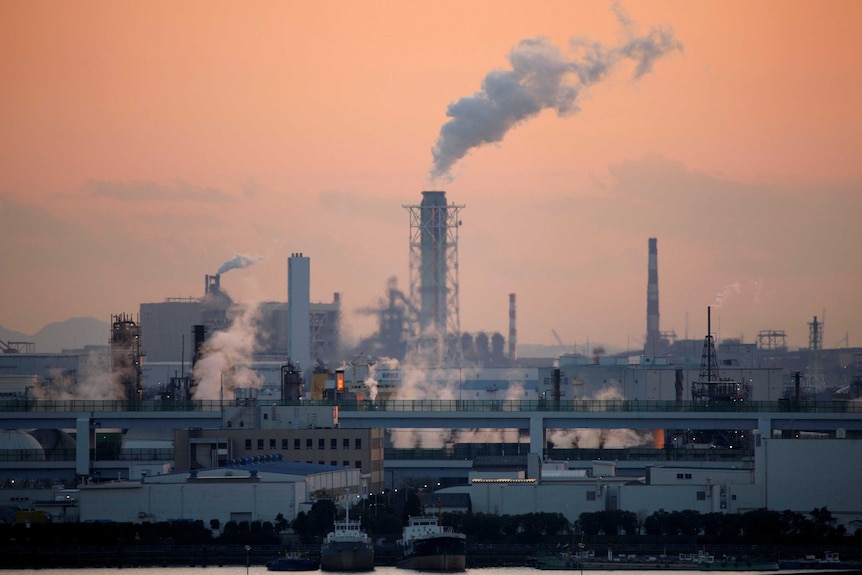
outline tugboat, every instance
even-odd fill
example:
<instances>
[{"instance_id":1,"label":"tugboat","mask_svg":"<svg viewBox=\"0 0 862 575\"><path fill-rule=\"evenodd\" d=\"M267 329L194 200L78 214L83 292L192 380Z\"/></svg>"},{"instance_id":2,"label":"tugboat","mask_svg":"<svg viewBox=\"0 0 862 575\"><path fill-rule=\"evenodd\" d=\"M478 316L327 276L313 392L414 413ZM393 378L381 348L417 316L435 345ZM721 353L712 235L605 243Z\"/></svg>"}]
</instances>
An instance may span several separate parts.
<instances>
[{"instance_id":1,"label":"tugboat","mask_svg":"<svg viewBox=\"0 0 862 575\"><path fill-rule=\"evenodd\" d=\"M266 563L267 570L272 571L311 571L318 570L319 566L319 562L315 559L303 553L297 552L286 551L283 556L271 560Z\"/></svg>"},{"instance_id":2,"label":"tugboat","mask_svg":"<svg viewBox=\"0 0 862 575\"><path fill-rule=\"evenodd\" d=\"M437 517L426 515L409 517L408 525L403 528L402 540L397 541L400 555L396 565L400 568L431 571L464 571L466 567L466 534L455 532L452 527L441 526Z\"/></svg>"},{"instance_id":3,"label":"tugboat","mask_svg":"<svg viewBox=\"0 0 862 575\"><path fill-rule=\"evenodd\" d=\"M349 508L345 505L346 509L345 520L334 522L334 530L328 533L321 546L320 563L321 569L327 571L369 571L374 569L374 547L369 535L361 530L360 521L349 519Z\"/></svg>"}]
</instances>

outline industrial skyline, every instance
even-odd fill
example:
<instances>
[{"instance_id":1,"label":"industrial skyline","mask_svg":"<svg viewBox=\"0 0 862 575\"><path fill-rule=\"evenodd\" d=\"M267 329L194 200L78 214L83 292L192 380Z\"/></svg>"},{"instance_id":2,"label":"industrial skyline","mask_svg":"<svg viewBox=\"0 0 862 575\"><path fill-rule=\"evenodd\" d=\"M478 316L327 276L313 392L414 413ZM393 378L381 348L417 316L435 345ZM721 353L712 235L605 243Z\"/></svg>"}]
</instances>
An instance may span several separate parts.
<instances>
[{"instance_id":1,"label":"industrial skyline","mask_svg":"<svg viewBox=\"0 0 862 575\"><path fill-rule=\"evenodd\" d=\"M261 3L254 12L241 5L116 3L92 1L72 7L39 2L5 5L0 55L6 89L0 91L0 119L6 136L0 144L0 223L5 235L0 326L27 333L72 316L110 317L168 297L200 295L200 279L237 254L243 257L220 281L236 302L282 301L286 289L285 262L292 252L311 257L310 299L319 302L341 293L345 332L357 340L376 330L373 318L354 311L375 304L393 275L407 288L410 244L402 204L414 202L421 190L446 190L448 201L465 206L459 249L460 329L467 332L508 330L509 294L517 294L518 344L608 345L631 350L645 347L646 239L659 238L661 328L689 338L703 338L707 305L717 337L754 341L761 330L785 330L789 346L807 347L812 317L821 320L823 348L859 345L862 323L862 265L855 246L861 245L862 112L854 100L862 84L862 41L852 26L862 15L858 2L831 2L827 11L809 2L623 2L623 16L609 3L396 3L373 5ZM630 37L653 39L659 50L647 73L638 74L642 60L612 59L600 81L565 80L578 94L567 106L529 107L501 136L440 158L440 140L458 108L489 94L488 77L512 78L527 47L546 64L584 63L584 38L623 53ZM451 170L444 186L425 180L433 163ZM445 41L415 28L445 30Z\"/></svg>"}]
</instances>

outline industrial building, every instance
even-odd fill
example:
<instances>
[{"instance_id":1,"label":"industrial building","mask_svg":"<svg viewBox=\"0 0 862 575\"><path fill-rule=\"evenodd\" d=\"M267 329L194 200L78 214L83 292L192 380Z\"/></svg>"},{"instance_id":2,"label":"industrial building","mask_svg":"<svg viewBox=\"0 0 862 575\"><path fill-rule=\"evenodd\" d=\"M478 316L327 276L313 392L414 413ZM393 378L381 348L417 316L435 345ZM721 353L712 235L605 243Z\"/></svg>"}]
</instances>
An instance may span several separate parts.
<instances>
[{"instance_id":1,"label":"industrial building","mask_svg":"<svg viewBox=\"0 0 862 575\"><path fill-rule=\"evenodd\" d=\"M531 476L484 478L473 479L468 486L447 488L443 492L466 492L470 494L473 512L502 515L538 512L561 512L571 521L577 520L579 513L620 509L645 517L661 510L669 512L691 510L701 513L740 513L763 508L782 511L787 510L805 515L815 508L827 507L841 524L853 532L852 525L862 517L862 495L852 487L853 479L862 476L862 440L786 439L764 439L756 445L755 464L753 468L712 464L694 465L662 464L648 465L641 477L618 476L614 461L594 461L589 469L570 469L568 462L535 462L536 474Z\"/></svg>"},{"instance_id":2,"label":"industrial building","mask_svg":"<svg viewBox=\"0 0 862 575\"><path fill-rule=\"evenodd\" d=\"M182 473L177 472L145 477L135 482L110 482L81 485L75 494L81 521L150 522L177 520L200 520L208 524L214 519L222 525L230 521L241 522L267 521L275 523L279 516L291 522L300 511L308 511L316 498L362 493L359 469L281 461L274 457L268 460L239 461L227 467Z\"/></svg>"}]
</instances>

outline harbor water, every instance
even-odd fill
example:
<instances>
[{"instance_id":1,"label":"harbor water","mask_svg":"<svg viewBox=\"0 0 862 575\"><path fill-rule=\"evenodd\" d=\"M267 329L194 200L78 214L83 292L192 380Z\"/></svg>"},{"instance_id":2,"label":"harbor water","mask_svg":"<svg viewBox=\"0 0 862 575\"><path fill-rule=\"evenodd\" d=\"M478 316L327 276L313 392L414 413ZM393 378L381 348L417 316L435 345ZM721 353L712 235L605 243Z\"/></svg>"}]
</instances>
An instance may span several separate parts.
<instances>
[{"instance_id":1,"label":"harbor water","mask_svg":"<svg viewBox=\"0 0 862 575\"><path fill-rule=\"evenodd\" d=\"M243 566L203 567L160 567L138 568L91 568L73 569L5 570L0 567L0 575L32 575L37 571L44 575L103 575L121 572L125 575L266 575L270 573L265 566L253 565L247 568ZM498 568L472 568L465 571L465 575L538 575L544 571L530 567L500 567ZM394 567L384 566L367 573L375 575L421 575L422 572L401 569ZM601 575L643 575L645 571L613 570L603 570ZM704 575L705 571L697 570L674 570L672 575ZM734 575L764 575L780 572L748 571L734 571ZM356 573L323 572L324 571L305 571L296 573L311 573L333 575L356 575ZM581 569L573 569L569 571L557 571L561 573L581 573Z\"/></svg>"}]
</instances>

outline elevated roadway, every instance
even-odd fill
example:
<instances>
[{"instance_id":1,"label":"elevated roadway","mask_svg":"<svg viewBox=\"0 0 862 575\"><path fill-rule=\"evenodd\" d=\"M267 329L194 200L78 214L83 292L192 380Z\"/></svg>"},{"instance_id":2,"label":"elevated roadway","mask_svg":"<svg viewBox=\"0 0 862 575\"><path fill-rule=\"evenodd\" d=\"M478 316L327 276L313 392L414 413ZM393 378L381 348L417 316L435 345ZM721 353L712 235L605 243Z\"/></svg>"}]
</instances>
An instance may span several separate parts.
<instances>
[{"instance_id":1,"label":"elevated roadway","mask_svg":"<svg viewBox=\"0 0 862 575\"><path fill-rule=\"evenodd\" d=\"M546 429L598 428L603 429L663 429L748 430L770 438L775 431L801 431L862 435L862 402L848 401L802 402L788 401L766 402L696 402L613 400L400 400L333 402L311 401L289 402L272 400L239 402L232 400L169 401L45 400L12 399L0 401L0 429L76 429L78 458L86 458L89 451L89 431L96 429L180 429L191 428L224 429L224 411L241 405L245 408L288 406L330 407L335 409L339 426L344 428L447 429L512 429L529 430L531 452L542 454Z\"/></svg>"}]
</instances>

